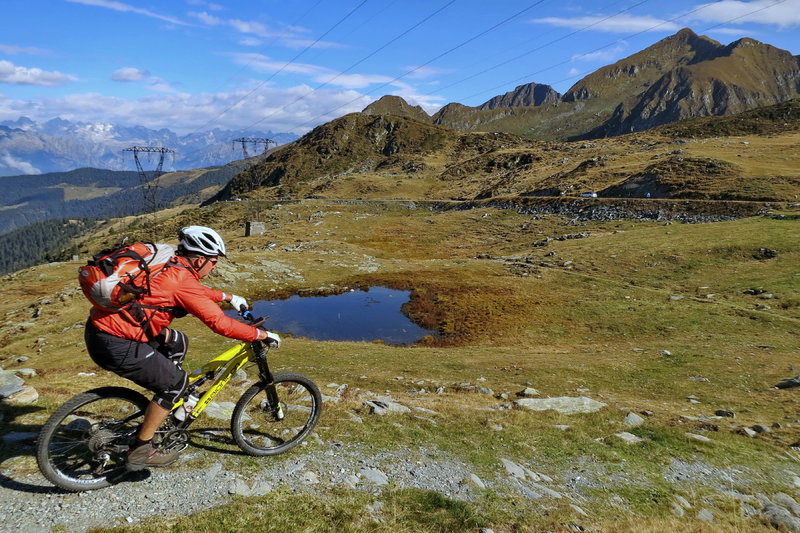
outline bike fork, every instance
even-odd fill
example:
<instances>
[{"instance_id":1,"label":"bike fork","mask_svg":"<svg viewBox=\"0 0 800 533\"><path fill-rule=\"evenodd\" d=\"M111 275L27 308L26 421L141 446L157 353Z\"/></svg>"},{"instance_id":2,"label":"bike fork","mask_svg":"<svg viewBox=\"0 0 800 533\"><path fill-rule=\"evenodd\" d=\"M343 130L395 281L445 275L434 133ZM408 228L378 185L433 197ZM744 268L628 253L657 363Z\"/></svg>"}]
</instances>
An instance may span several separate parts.
<instances>
[{"instance_id":1,"label":"bike fork","mask_svg":"<svg viewBox=\"0 0 800 533\"><path fill-rule=\"evenodd\" d=\"M266 350L257 352L257 363L259 368L259 372L262 383L264 383L264 389L267 401L267 408L278 421L285 419L285 414L283 408L279 399L273 376L268 366L266 358Z\"/></svg>"}]
</instances>

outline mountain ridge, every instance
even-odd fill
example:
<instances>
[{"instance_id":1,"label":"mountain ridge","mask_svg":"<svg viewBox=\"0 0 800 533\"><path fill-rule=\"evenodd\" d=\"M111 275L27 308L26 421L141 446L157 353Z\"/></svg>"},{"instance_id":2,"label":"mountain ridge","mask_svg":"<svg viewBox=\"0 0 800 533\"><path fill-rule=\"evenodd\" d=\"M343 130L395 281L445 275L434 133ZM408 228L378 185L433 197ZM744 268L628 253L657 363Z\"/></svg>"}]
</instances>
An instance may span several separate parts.
<instances>
[{"instance_id":1,"label":"mountain ridge","mask_svg":"<svg viewBox=\"0 0 800 533\"><path fill-rule=\"evenodd\" d=\"M453 102L444 105L431 118L432 123L461 131L486 131L505 132L540 140L573 140L601 138L644 130L681 119L734 114L800 97L800 56L750 38L743 38L726 45L686 28L614 63L600 68L581 79L561 96L548 85L533 83L521 85L476 107ZM403 101L394 103L391 114L413 116L403 111L411 106Z\"/></svg>"},{"instance_id":2,"label":"mountain ridge","mask_svg":"<svg viewBox=\"0 0 800 533\"><path fill-rule=\"evenodd\" d=\"M654 198L754 201L791 201L800 190L796 159L781 156L794 144L800 125L800 98L727 117L706 117L659 126L647 132L637 132L597 142L533 140L503 132L462 132L403 116L354 113L321 125L292 145L279 148L232 179L210 202L244 196L262 199L325 197L342 199L399 198L410 200L477 200L495 197L576 196L588 191L607 198L645 197L648 193ZM749 136L738 145L718 136L741 135ZM745 159L741 151L751 144L760 148Z\"/></svg>"},{"instance_id":3,"label":"mountain ridge","mask_svg":"<svg viewBox=\"0 0 800 533\"><path fill-rule=\"evenodd\" d=\"M0 187L5 192L0 201L0 234L37 222L59 218L95 217L102 218L143 213L144 208L140 174L135 171L115 171L85 167L64 172L0 177ZM236 161L224 166L166 173L159 176L157 199L160 208L202 202L214 194L250 163L250 161ZM147 177L152 179L152 172L147 172Z\"/></svg>"}]
</instances>

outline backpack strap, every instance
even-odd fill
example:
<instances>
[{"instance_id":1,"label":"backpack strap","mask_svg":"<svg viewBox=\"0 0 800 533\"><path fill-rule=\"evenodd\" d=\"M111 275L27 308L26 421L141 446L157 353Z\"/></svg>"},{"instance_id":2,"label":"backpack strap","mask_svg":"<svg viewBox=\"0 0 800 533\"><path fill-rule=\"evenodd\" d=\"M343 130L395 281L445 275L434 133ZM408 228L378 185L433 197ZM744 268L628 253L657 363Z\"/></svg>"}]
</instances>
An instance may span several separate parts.
<instances>
[{"instance_id":1,"label":"backpack strap","mask_svg":"<svg viewBox=\"0 0 800 533\"><path fill-rule=\"evenodd\" d=\"M153 318L156 311L160 311L174 314L186 313L181 306L158 306L142 304L137 301L133 301L119 311L128 320L137 326L141 327L148 340L152 340L155 336L150 330L149 325ZM149 269L145 270L148 282L146 291L150 296L150 281L165 271L170 267L175 267L188 268L173 257L159 270L151 277ZM152 310L150 314L144 310ZM143 288L140 293L145 292Z\"/></svg>"}]
</instances>

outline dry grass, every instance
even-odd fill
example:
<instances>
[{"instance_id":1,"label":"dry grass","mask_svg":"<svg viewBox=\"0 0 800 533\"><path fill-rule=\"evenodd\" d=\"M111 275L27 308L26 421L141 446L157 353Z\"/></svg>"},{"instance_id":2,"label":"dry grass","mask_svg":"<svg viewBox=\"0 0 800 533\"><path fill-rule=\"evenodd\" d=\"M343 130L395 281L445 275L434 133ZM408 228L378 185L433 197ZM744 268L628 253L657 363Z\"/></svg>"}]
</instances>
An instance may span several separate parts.
<instances>
[{"instance_id":1,"label":"dry grass","mask_svg":"<svg viewBox=\"0 0 800 533\"><path fill-rule=\"evenodd\" d=\"M589 524L597 531L755 531L758 521L741 519L733 503L720 500L717 490L699 483L678 487L664 481L662 473L674 458L724 468L732 464L749 473L752 482L731 487L743 492L786 490L783 471L794 466L782 453L797 435L793 425L800 402L791 391L768 390L776 381L796 374L796 339L800 331L800 294L797 283L800 229L796 219L753 218L697 225L626 221L573 223L556 216L535 217L492 208L440 212L409 208L405 202L350 205L315 200L272 207L244 201L174 213L155 234L161 241L186 221L206 221L220 230L229 245L231 259L209 283L256 299L295 292L324 293L360 285L384 285L415 290L408 313L427 325L436 322L443 336L409 349L372 344L288 339L274 358L276 367L304 372L322 385L347 382L354 391L342 403L328 405L318 433L323 442L343 441L377 449L434 446L466 461L480 476L493 476L500 456L532 464L559 480L577 464L599 474L624 472L626 482L587 492L581 505L591 516L583 518L567 505L486 496L464 507L415 491L385 497L396 504L391 530L428 530L422 524L433 515L447 516L441 531L458 531L481 524L498 531L566 529L569 523ZM6 406L0 408L13 427L36 427L56 405L83 389L122 381L94 367L84 352L81 327L88 306L74 283L78 263L54 263L3 277L4 297L0 303L0 357L5 368L34 367L39 374L28 381L41 392L40 410L25 412ZM609 407L594 415L572 416L516 410L488 411L506 401L473 392L461 383L480 384L511 397L529 383L545 396L590 395ZM366 419L364 425L349 422L348 412L362 409L358 391L387 392L401 402L439 411L435 428L414 418ZM338 516L357 517L353 531L376 530L361 517L365 495L334 490L326 493L307 528L330 531ZM229 344L189 317L175 323L192 337L190 367ZM670 515L671 496L687 488L715 508L714 524ZM623 447L609 436L626 429L621 421L627 410L653 412L637 434L649 441L640 447ZM224 509L177 521L174 530L199 531L199 522L214 530L231 527ZM201 452L188 466L199 467L223 459L227 468L247 470L258 466L235 457ZM777 423L783 427L753 440L733 433L734 426ZM255 216L267 222L268 235L243 238L242 222ZM244 500L235 504L246 521L262 515L264 502ZM703 424L685 417L713 414L716 409L732 409L738 417ZM546 247L532 247L533 242L579 232L590 234L588 238L550 241ZM710 435L714 445L694 444L683 435L688 431ZM741 291L761 287L775 296L770 301ZM120 233L96 237L84 245L89 250ZM778 251L774 259L759 258L760 247ZM14 467L34 469L31 457ZM17 456L8 446L0 449L4 458ZM569 433L553 428L558 423L571 425ZM429 394L410 394L418 387L428 388ZM690 394L699 398L699 405L687 402ZM607 505L612 495L624 503ZM287 502L299 505L299 500L287 494Z\"/></svg>"}]
</instances>

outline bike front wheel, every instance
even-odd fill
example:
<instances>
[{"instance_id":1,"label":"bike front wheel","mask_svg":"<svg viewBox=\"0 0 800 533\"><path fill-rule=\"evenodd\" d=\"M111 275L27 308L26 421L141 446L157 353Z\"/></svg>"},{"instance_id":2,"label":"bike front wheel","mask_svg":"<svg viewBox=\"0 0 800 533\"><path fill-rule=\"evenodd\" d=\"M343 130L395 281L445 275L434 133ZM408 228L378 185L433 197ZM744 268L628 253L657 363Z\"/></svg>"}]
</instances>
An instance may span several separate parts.
<instances>
[{"instance_id":1,"label":"bike front wheel","mask_svg":"<svg viewBox=\"0 0 800 533\"><path fill-rule=\"evenodd\" d=\"M72 398L55 411L42 427L37 444L37 461L42 474L56 486L71 492L92 490L107 487L117 478L125 474L125 463L129 445L143 419L149 400L136 391L119 387L103 387L85 392Z\"/></svg>"},{"instance_id":2,"label":"bike front wheel","mask_svg":"<svg viewBox=\"0 0 800 533\"><path fill-rule=\"evenodd\" d=\"M318 422L322 407L322 398L319 390L315 383L307 377L297 373L278 373L273 376L273 384L258 383L252 386L244 393L235 406L231 422L232 435L238 446L247 453L254 456L268 456L280 454L293 448L305 439Z\"/></svg>"}]
</instances>

